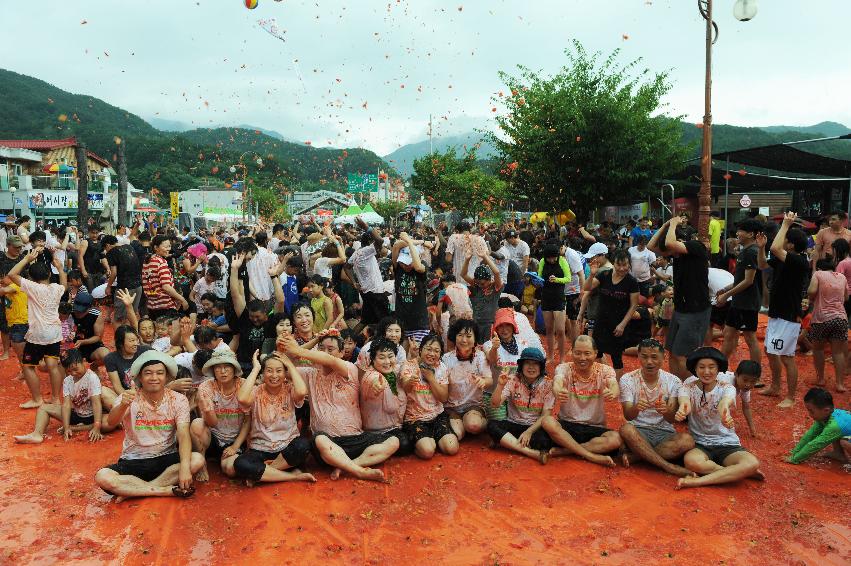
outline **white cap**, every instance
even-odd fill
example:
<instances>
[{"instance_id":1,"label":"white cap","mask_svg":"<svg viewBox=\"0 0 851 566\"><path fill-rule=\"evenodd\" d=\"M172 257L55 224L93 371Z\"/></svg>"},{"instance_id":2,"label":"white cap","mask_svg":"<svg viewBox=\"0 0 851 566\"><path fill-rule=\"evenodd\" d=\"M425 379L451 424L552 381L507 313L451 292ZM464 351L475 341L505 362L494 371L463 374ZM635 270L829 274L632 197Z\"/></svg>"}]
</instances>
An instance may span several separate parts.
<instances>
[{"instance_id":1,"label":"white cap","mask_svg":"<svg viewBox=\"0 0 851 566\"><path fill-rule=\"evenodd\" d=\"M412 257L408 248L403 248L405 249L400 250L397 257L397 262L398 262L404 265L412 265Z\"/></svg>"},{"instance_id":2,"label":"white cap","mask_svg":"<svg viewBox=\"0 0 851 566\"><path fill-rule=\"evenodd\" d=\"M604 255L608 253L608 248L604 243L597 242L592 244L587 253L583 254L586 259L590 259L596 256L600 255Z\"/></svg>"}]
</instances>

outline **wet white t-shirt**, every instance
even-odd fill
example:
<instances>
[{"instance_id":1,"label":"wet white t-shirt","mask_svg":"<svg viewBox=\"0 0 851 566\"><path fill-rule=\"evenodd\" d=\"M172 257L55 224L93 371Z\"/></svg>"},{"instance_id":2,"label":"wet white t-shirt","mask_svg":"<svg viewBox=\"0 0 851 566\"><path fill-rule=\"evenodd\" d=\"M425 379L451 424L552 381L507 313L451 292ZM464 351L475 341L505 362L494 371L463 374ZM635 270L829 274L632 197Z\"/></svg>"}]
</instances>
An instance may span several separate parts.
<instances>
[{"instance_id":1,"label":"wet white t-shirt","mask_svg":"<svg viewBox=\"0 0 851 566\"><path fill-rule=\"evenodd\" d=\"M691 412L688 419L689 432L694 438L696 443L710 446L727 445L739 445L740 441L735 431L724 426L718 412L718 406L722 399L729 398L735 405L736 389L731 385L718 382L712 390L704 392L700 381L695 376L693 381L684 383L679 394L679 399L688 398L691 403Z\"/></svg>"},{"instance_id":2,"label":"wet white t-shirt","mask_svg":"<svg viewBox=\"0 0 851 566\"><path fill-rule=\"evenodd\" d=\"M671 397L677 397L682 384L679 378L665 370L659 370L659 378L657 383L653 388L649 388L643 381L641 377L641 368L622 375L619 382L620 388L620 401L636 404L643 398L653 404L660 396L666 404ZM643 410L630 422L636 426L661 429L672 433L676 431L672 424L666 420L654 407Z\"/></svg>"},{"instance_id":3,"label":"wet white t-shirt","mask_svg":"<svg viewBox=\"0 0 851 566\"><path fill-rule=\"evenodd\" d=\"M102 390L99 377L91 370L87 370L78 382L71 376L66 376L63 382L63 398L68 396L71 400L72 409L79 417L87 417L93 415L93 408L91 398L95 395L100 395Z\"/></svg>"}]
</instances>

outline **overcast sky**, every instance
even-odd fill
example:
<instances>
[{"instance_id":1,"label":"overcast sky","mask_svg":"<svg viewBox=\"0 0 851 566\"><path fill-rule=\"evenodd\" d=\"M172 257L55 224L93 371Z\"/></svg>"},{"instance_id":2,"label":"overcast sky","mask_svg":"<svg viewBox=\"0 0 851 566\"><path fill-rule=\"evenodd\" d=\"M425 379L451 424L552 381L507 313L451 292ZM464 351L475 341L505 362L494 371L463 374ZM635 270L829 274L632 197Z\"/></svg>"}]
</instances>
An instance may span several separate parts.
<instances>
[{"instance_id":1,"label":"overcast sky","mask_svg":"<svg viewBox=\"0 0 851 566\"><path fill-rule=\"evenodd\" d=\"M435 116L435 134L456 133L487 124L493 115L491 97L502 88L497 71L515 72L517 63L551 74L564 63L563 51L575 37L591 51L621 49L624 63L640 56L652 71L671 71L674 87L667 100L672 114L685 114L690 121L700 121L703 111L704 27L693 0L485 0L446 2L422 0L295 1L260 0L257 9L247 10L241 0L5 0L2 7L4 26L0 46L0 67L37 77L70 92L92 95L144 117L177 120L199 126L253 124L317 146L364 146L383 155L406 143L426 138L429 112ZM714 51L714 122L741 125L810 125L827 119L851 125L847 93L851 91L847 39L851 10L850 0L762 0L757 18L744 24L732 18L734 0L714 0L720 37ZM263 30L258 20L275 20L281 40Z\"/></svg>"}]
</instances>

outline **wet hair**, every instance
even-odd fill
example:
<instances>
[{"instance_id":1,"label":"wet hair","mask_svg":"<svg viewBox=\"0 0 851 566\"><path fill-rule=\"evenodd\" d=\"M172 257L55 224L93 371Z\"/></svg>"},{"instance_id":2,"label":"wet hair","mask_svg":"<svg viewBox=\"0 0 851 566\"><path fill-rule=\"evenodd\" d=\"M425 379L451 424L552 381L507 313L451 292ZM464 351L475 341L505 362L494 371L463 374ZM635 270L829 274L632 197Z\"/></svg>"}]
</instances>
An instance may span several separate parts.
<instances>
[{"instance_id":1,"label":"wet hair","mask_svg":"<svg viewBox=\"0 0 851 566\"><path fill-rule=\"evenodd\" d=\"M208 292L203 294L200 298L201 301L209 301L209 302L214 304L218 301L218 297L213 293L212 292Z\"/></svg>"},{"instance_id":2,"label":"wet hair","mask_svg":"<svg viewBox=\"0 0 851 566\"><path fill-rule=\"evenodd\" d=\"M737 225L737 229L745 232L749 232L754 234L765 231L764 224L755 218L749 218L744 220Z\"/></svg>"},{"instance_id":3,"label":"wet hair","mask_svg":"<svg viewBox=\"0 0 851 566\"><path fill-rule=\"evenodd\" d=\"M655 349L664 354L664 348L663 344L659 341L653 338L646 338L639 342L637 347L639 351L644 348Z\"/></svg>"},{"instance_id":4,"label":"wet hair","mask_svg":"<svg viewBox=\"0 0 851 566\"><path fill-rule=\"evenodd\" d=\"M444 351L443 342L439 336L433 332L431 332L425 336L424 336L420 342L420 351L422 351L422 348L429 344L433 342L437 343L440 349L441 357Z\"/></svg>"},{"instance_id":5,"label":"wet hair","mask_svg":"<svg viewBox=\"0 0 851 566\"><path fill-rule=\"evenodd\" d=\"M392 325L398 325L402 331L402 337L404 340L404 327L401 322L397 317L393 316L388 316L381 319L378 324L376 331L376 336L383 338L386 336L387 329Z\"/></svg>"},{"instance_id":6,"label":"wet hair","mask_svg":"<svg viewBox=\"0 0 851 566\"><path fill-rule=\"evenodd\" d=\"M348 328L340 330L340 337L344 342L349 339L353 340L357 346L360 346L359 339L360 341L360 337L354 333L354 331Z\"/></svg>"},{"instance_id":7,"label":"wet hair","mask_svg":"<svg viewBox=\"0 0 851 566\"><path fill-rule=\"evenodd\" d=\"M391 352L395 357L398 352L398 348L396 344L387 338L379 337L372 341L370 348L370 363L374 363L378 353L385 351Z\"/></svg>"},{"instance_id":8,"label":"wet hair","mask_svg":"<svg viewBox=\"0 0 851 566\"><path fill-rule=\"evenodd\" d=\"M344 344L344 340L341 336L337 335L326 335L319 340L319 344L320 344L329 339L331 339L335 341L339 350L342 351Z\"/></svg>"},{"instance_id":9,"label":"wet hair","mask_svg":"<svg viewBox=\"0 0 851 566\"><path fill-rule=\"evenodd\" d=\"M46 236L45 232L41 230L38 230L31 233L29 237L30 243L41 242L46 242Z\"/></svg>"},{"instance_id":10,"label":"wet hair","mask_svg":"<svg viewBox=\"0 0 851 566\"><path fill-rule=\"evenodd\" d=\"M29 268L30 275L30 279L36 282L40 282L45 281L50 279L51 275L51 271L49 267L45 263L41 262L37 262L31 264Z\"/></svg>"},{"instance_id":11,"label":"wet hair","mask_svg":"<svg viewBox=\"0 0 851 566\"><path fill-rule=\"evenodd\" d=\"M752 360L742 360L737 367L735 372L737 375L742 374L752 376L754 376L758 379L761 375L761 367L760 363Z\"/></svg>"},{"instance_id":12,"label":"wet hair","mask_svg":"<svg viewBox=\"0 0 851 566\"><path fill-rule=\"evenodd\" d=\"M457 319L450 327L448 331L448 340L454 343L458 334L463 331L471 330L477 344L479 341L479 332L478 327L474 321L469 319Z\"/></svg>"},{"instance_id":13,"label":"wet hair","mask_svg":"<svg viewBox=\"0 0 851 566\"><path fill-rule=\"evenodd\" d=\"M577 343L581 342L587 342L591 344L592 349L596 352L598 351L598 347L596 342L592 336L586 335L578 335L573 341L572 347L573 346L574 350Z\"/></svg>"},{"instance_id":14,"label":"wet hair","mask_svg":"<svg viewBox=\"0 0 851 566\"><path fill-rule=\"evenodd\" d=\"M268 244L268 235L263 230L255 235L255 241L258 247L266 247Z\"/></svg>"},{"instance_id":15,"label":"wet hair","mask_svg":"<svg viewBox=\"0 0 851 566\"><path fill-rule=\"evenodd\" d=\"M833 271L834 267L833 259L824 258L817 261L816 264L816 271Z\"/></svg>"},{"instance_id":16,"label":"wet hair","mask_svg":"<svg viewBox=\"0 0 851 566\"><path fill-rule=\"evenodd\" d=\"M262 301L258 299L253 299L245 306L249 312L266 312L266 304Z\"/></svg>"},{"instance_id":17,"label":"wet hair","mask_svg":"<svg viewBox=\"0 0 851 566\"><path fill-rule=\"evenodd\" d=\"M192 379L192 373L189 369L182 365L178 365L176 374L174 379ZM168 381L171 381L169 377Z\"/></svg>"},{"instance_id":18,"label":"wet hair","mask_svg":"<svg viewBox=\"0 0 851 566\"><path fill-rule=\"evenodd\" d=\"M117 245L118 241L116 236L112 235L107 235L102 238L101 243L104 245Z\"/></svg>"},{"instance_id":19,"label":"wet hair","mask_svg":"<svg viewBox=\"0 0 851 566\"><path fill-rule=\"evenodd\" d=\"M631 258L628 251L624 249L620 248L615 250L611 253L610 260L612 264L621 263L630 263Z\"/></svg>"},{"instance_id":20,"label":"wet hair","mask_svg":"<svg viewBox=\"0 0 851 566\"><path fill-rule=\"evenodd\" d=\"M270 360L276 361L282 365L287 372L287 367L283 360L277 356L273 354L268 354L270 355L263 356L261 360L261 366L260 373L262 374L265 370Z\"/></svg>"},{"instance_id":21,"label":"wet hair","mask_svg":"<svg viewBox=\"0 0 851 566\"><path fill-rule=\"evenodd\" d=\"M200 347L201 344L205 344L209 343L217 338L217 332L209 326L205 326L201 325L203 326L199 326L194 330L193 335L196 345Z\"/></svg>"},{"instance_id":22,"label":"wet hair","mask_svg":"<svg viewBox=\"0 0 851 566\"><path fill-rule=\"evenodd\" d=\"M139 338L138 332L132 326L126 325L122 325L115 329L114 340L116 351L119 351L124 345L124 343L128 334L134 335ZM142 339L139 339L140 344Z\"/></svg>"},{"instance_id":23,"label":"wet hair","mask_svg":"<svg viewBox=\"0 0 851 566\"><path fill-rule=\"evenodd\" d=\"M196 369L201 370L206 363L211 359L213 355L212 351L208 350L198 349L194 354L192 358L192 364Z\"/></svg>"},{"instance_id":24,"label":"wet hair","mask_svg":"<svg viewBox=\"0 0 851 566\"><path fill-rule=\"evenodd\" d=\"M843 238L839 238L831 244L833 252L833 259L834 263L838 263L848 257L851 252L851 248L849 245L848 241Z\"/></svg>"},{"instance_id":25,"label":"wet hair","mask_svg":"<svg viewBox=\"0 0 851 566\"><path fill-rule=\"evenodd\" d=\"M222 275L220 267L214 266L208 266L207 271L206 269L205 275L210 277L214 280L220 280Z\"/></svg>"},{"instance_id":26,"label":"wet hair","mask_svg":"<svg viewBox=\"0 0 851 566\"><path fill-rule=\"evenodd\" d=\"M309 304L302 302L297 302L292 308L290 314L290 319L294 330L296 326L295 319L296 314L301 310L307 310L313 318L313 311Z\"/></svg>"},{"instance_id":27,"label":"wet hair","mask_svg":"<svg viewBox=\"0 0 851 566\"><path fill-rule=\"evenodd\" d=\"M324 289L329 286L329 280L326 278L318 274L315 274L310 277L310 282Z\"/></svg>"},{"instance_id":28,"label":"wet hair","mask_svg":"<svg viewBox=\"0 0 851 566\"><path fill-rule=\"evenodd\" d=\"M832 396L830 392L823 388L817 387L813 387L808 390L803 399L805 404L810 404L820 409L829 408L833 408L834 404Z\"/></svg>"},{"instance_id":29,"label":"wet hair","mask_svg":"<svg viewBox=\"0 0 851 566\"><path fill-rule=\"evenodd\" d=\"M82 353L79 349L74 348L68 350L62 355L61 360L62 365L66 370L72 366L78 363L85 363Z\"/></svg>"},{"instance_id":30,"label":"wet hair","mask_svg":"<svg viewBox=\"0 0 851 566\"><path fill-rule=\"evenodd\" d=\"M152 240L152 248L157 248L161 246L164 242L170 241L169 237L164 235L156 235Z\"/></svg>"},{"instance_id":31,"label":"wet hair","mask_svg":"<svg viewBox=\"0 0 851 566\"><path fill-rule=\"evenodd\" d=\"M798 228L792 228L787 231L786 238L793 245L795 252L800 253L805 252L807 248L808 238L804 231ZM843 237L836 241L845 241Z\"/></svg>"},{"instance_id":32,"label":"wet hair","mask_svg":"<svg viewBox=\"0 0 851 566\"><path fill-rule=\"evenodd\" d=\"M377 334L377 324L370 324L364 327L366 334L366 335L370 340L376 336Z\"/></svg>"}]
</instances>

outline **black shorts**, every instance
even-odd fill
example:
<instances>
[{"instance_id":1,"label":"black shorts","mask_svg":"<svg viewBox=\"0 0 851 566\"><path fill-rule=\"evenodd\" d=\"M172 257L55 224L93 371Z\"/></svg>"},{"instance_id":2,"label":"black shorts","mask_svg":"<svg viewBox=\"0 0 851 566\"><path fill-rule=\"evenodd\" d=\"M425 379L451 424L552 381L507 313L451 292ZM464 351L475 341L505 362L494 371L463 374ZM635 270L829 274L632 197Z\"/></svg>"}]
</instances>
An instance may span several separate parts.
<instances>
[{"instance_id":1,"label":"black shorts","mask_svg":"<svg viewBox=\"0 0 851 566\"><path fill-rule=\"evenodd\" d=\"M593 425L581 424L559 419L559 423L566 432L571 435L577 443L582 444L601 436L605 433L610 431L610 429Z\"/></svg>"},{"instance_id":2,"label":"black shorts","mask_svg":"<svg viewBox=\"0 0 851 566\"><path fill-rule=\"evenodd\" d=\"M727 314L730 307L727 304L723 307L713 306L711 310L710 319L710 324L716 326L723 327L725 324L727 318Z\"/></svg>"},{"instance_id":3,"label":"black shorts","mask_svg":"<svg viewBox=\"0 0 851 566\"><path fill-rule=\"evenodd\" d=\"M350 459L354 459L358 457L370 446L383 443L392 435L373 432L365 432L355 435L333 437L323 432L319 432L314 435L313 444L315 448L315 440L320 436L326 436L333 442L343 450Z\"/></svg>"},{"instance_id":4,"label":"black shorts","mask_svg":"<svg viewBox=\"0 0 851 566\"><path fill-rule=\"evenodd\" d=\"M70 422L69 420L71 426L82 425L92 425L94 422L94 415L84 416L79 416L76 412L72 410L70 416Z\"/></svg>"},{"instance_id":5,"label":"black shorts","mask_svg":"<svg viewBox=\"0 0 851 566\"><path fill-rule=\"evenodd\" d=\"M498 444L506 434L510 434L517 439L532 425L516 423L506 420L489 420L487 426L487 430L493 441ZM555 445L543 427L534 432L530 440L529 447L535 450L547 451Z\"/></svg>"},{"instance_id":6,"label":"black shorts","mask_svg":"<svg viewBox=\"0 0 851 566\"><path fill-rule=\"evenodd\" d=\"M100 341L96 343L84 345L79 347L79 350L83 356L87 361L91 362L93 361L92 356L99 348L103 348L107 347Z\"/></svg>"},{"instance_id":7,"label":"black shorts","mask_svg":"<svg viewBox=\"0 0 851 566\"><path fill-rule=\"evenodd\" d=\"M152 458L136 459L119 459L118 462L106 467L122 475L131 475L139 478L144 481L148 482L152 481L161 475L167 468L180 462L180 457L178 452L171 453Z\"/></svg>"},{"instance_id":8,"label":"black shorts","mask_svg":"<svg viewBox=\"0 0 851 566\"><path fill-rule=\"evenodd\" d=\"M211 432L210 439L210 444L205 453L205 458L210 459L221 460L224 449L225 449L233 444L231 443L222 444ZM244 450L242 448L236 453L238 454Z\"/></svg>"},{"instance_id":9,"label":"black shorts","mask_svg":"<svg viewBox=\"0 0 851 566\"><path fill-rule=\"evenodd\" d=\"M148 309L147 313L149 317L152 320L156 322L159 318L165 317L174 318L178 318L180 315L177 309L173 308L167 309Z\"/></svg>"},{"instance_id":10,"label":"black shorts","mask_svg":"<svg viewBox=\"0 0 851 566\"><path fill-rule=\"evenodd\" d=\"M565 297L563 294L559 294L556 296L547 296L542 299L541 306L541 310L544 312L563 311L565 308Z\"/></svg>"},{"instance_id":11,"label":"black shorts","mask_svg":"<svg viewBox=\"0 0 851 566\"><path fill-rule=\"evenodd\" d=\"M302 437L297 437L279 452L268 452L249 448L238 456L234 462L234 469L237 476L257 482L261 479L266 467L266 462L274 461L280 454L290 468L297 468L303 466L310 451L311 446L310 441Z\"/></svg>"},{"instance_id":12,"label":"black shorts","mask_svg":"<svg viewBox=\"0 0 851 566\"><path fill-rule=\"evenodd\" d=\"M581 304L581 294L577 293L575 294L570 294L565 296L565 307L566 315L569 320L577 320Z\"/></svg>"},{"instance_id":13,"label":"black shorts","mask_svg":"<svg viewBox=\"0 0 851 566\"><path fill-rule=\"evenodd\" d=\"M60 356L61 346L61 342L57 342L52 344L44 345L27 342L24 348L23 357L21 363L27 366L37 366L44 358L53 358L58 359Z\"/></svg>"},{"instance_id":14,"label":"black shorts","mask_svg":"<svg viewBox=\"0 0 851 566\"><path fill-rule=\"evenodd\" d=\"M724 460L730 455L742 451L747 451L740 445L710 445L696 444L694 446L706 454L709 459L719 465L723 465Z\"/></svg>"},{"instance_id":15,"label":"black shorts","mask_svg":"<svg viewBox=\"0 0 851 566\"><path fill-rule=\"evenodd\" d=\"M402 427L378 434L384 434L388 438L392 436L397 438L399 441L399 447L393 456L403 456L413 453L413 444L410 438Z\"/></svg>"},{"instance_id":16,"label":"black shorts","mask_svg":"<svg viewBox=\"0 0 851 566\"><path fill-rule=\"evenodd\" d=\"M729 308L725 322L725 326L729 326L734 328L739 331L756 331L758 324L758 311L754 310L743 310L731 306Z\"/></svg>"},{"instance_id":17,"label":"black shorts","mask_svg":"<svg viewBox=\"0 0 851 566\"><path fill-rule=\"evenodd\" d=\"M403 425L403 429L410 439L411 444L414 445L424 438L432 438L437 442L445 436L449 434L454 434L451 428L448 413L444 411L439 415L433 419L428 421L416 421L408 422Z\"/></svg>"}]
</instances>

